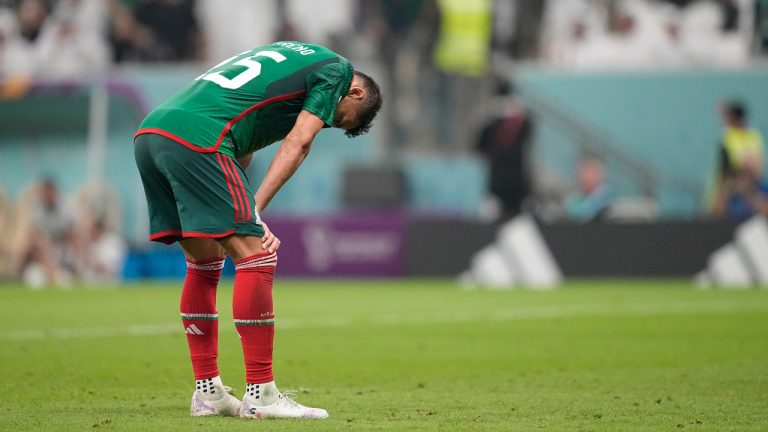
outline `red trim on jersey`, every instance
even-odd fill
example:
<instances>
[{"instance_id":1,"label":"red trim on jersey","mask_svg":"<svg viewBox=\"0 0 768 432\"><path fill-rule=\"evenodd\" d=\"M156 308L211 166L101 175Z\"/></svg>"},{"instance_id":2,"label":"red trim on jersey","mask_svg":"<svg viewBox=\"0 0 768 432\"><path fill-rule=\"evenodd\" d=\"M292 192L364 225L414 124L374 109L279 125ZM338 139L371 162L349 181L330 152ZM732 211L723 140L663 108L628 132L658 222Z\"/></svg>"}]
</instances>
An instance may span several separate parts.
<instances>
[{"instance_id":1,"label":"red trim on jersey","mask_svg":"<svg viewBox=\"0 0 768 432\"><path fill-rule=\"evenodd\" d=\"M145 134L155 134L163 136L176 142L194 151L202 153L212 153L217 151L219 147L213 148L206 148L197 146L186 140L170 132L157 128L145 128L137 131L135 135L134 134L134 139L139 136Z\"/></svg>"},{"instance_id":2,"label":"red trim on jersey","mask_svg":"<svg viewBox=\"0 0 768 432\"><path fill-rule=\"evenodd\" d=\"M235 234L236 230L232 229L223 233L212 233L190 232L178 230L173 230L158 232L149 236L149 241L163 241L160 239L167 237L197 238L218 239L227 237Z\"/></svg>"},{"instance_id":3,"label":"red trim on jersey","mask_svg":"<svg viewBox=\"0 0 768 432\"><path fill-rule=\"evenodd\" d=\"M248 194L243 184L242 179L238 170L233 160L229 158L225 159L227 160L231 166L231 170L232 170L236 181L239 186L239 191L242 197L243 201L243 205L247 212L247 218L244 219L243 222L247 222L251 220L251 207L248 198Z\"/></svg>"},{"instance_id":4,"label":"red trim on jersey","mask_svg":"<svg viewBox=\"0 0 768 432\"><path fill-rule=\"evenodd\" d=\"M134 136L134 139L140 135L145 134L157 134L170 139L194 151L202 153L210 153L217 152L223 141L226 135L235 124L254 111L270 104L298 97L306 93L306 89L295 92L273 97L260 102L248 108L227 123L220 134L214 147L200 147L170 132L157 128L146 128L138 130Z\"/></svg>"},{"instance_id":5,"label":"red trim on jersey","mask_svg":"<svg viewBox=\"0 0 768 432\"><path fill-rule=\"evenodd\" d=\"M302 95L306 93L306 90L303 90L273 97L260 102L250 107L228 122L222 131L214 147L217 151L223 141L225 136L234 125L256 109L259 109L265 106L273 103L291 99Z\"/></svg>"},{"instance_id":6,"label":"red trim on jersey","mask_svg":"<svg viewBox=\"0 0 768 432\"><path fill-rule=\"evenodd\" d=\"M234 216L235 222L240 222L241 214L240 209L241 205L239 196L235 193L235 184L231 177L231 174L225 161L226 157L220 153L217 153L216 157L221 167L225 177L228 187L230 191L234 209Z\"/></svg>"}]
</instances>

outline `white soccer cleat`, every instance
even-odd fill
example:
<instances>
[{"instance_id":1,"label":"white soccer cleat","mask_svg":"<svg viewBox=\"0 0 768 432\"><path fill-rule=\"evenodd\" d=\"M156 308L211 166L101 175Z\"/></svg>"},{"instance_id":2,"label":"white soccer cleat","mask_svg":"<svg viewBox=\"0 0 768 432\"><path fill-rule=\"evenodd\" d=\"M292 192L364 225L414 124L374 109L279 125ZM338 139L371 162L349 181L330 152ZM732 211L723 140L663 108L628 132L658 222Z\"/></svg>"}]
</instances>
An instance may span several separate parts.
<instances>
[{"instance_id":1,"label":"white soccer cleat","mask_svg":"<svg viewBox=\"0 0 768 432\"><path fill-rule=\"evenodd\" d=\"M295 394L289 390L284 393L280 393L275 384L273 382L265 384L260 384L255 396L250 396L247 391L243 398L242 407L240 417L258 419L324 419L329 416L326 410L318 408L307 407L298 403L294 400Z\"/></svg>"},{"instance_id":2,"label":"white soccer cleat","mask_svg":"<svg viewBox=\"0 0 768 432\"><path fill-rule=\"evenodd\" d=\"M220 382L215 384L211 394L206 394L199 390L195 391L191 400L190 413L192 417L209 416L239 416L241 411L241 401L231 394L232 388L221 385Z\"/></svg>"}]
</instances>

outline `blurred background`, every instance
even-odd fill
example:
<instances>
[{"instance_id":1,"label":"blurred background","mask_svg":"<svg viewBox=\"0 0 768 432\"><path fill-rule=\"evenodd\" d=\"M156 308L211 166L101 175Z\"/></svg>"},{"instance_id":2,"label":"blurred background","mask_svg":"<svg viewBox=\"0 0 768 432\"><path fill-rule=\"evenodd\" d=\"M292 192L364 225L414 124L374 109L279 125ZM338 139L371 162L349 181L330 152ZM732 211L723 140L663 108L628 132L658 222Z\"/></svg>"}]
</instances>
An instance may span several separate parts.
<instances>
[{"instance_id":1,"label":"blurred background","mask_svg":"<svg viewBox=\"0 0 768 432\"><path fill-rule=\"evenodd\" d=\"M345 0L0 0L0 249L0 277L24 281L29 287L66 286L81 282L102 286L127 281L184 276L179 248L149 244L145 195L133 160L132 137L144 115L206 69L233 54L277 40L296 40L329 46L381 82L385 97L384 110L370 134L351 141L336 131L321 132L308 160L278 195L264 217L282 240L280 275L304 277L456 277L473 286L551 285L569 277L694 277L705 283L746 285L767 282L768 229L759 215L768 214L768 189L764 169L766 158L761 133L768 131L768 0ZM258 153L247 174L258 185L276 149L276 145Z\"/></svg>"}]
</instances>

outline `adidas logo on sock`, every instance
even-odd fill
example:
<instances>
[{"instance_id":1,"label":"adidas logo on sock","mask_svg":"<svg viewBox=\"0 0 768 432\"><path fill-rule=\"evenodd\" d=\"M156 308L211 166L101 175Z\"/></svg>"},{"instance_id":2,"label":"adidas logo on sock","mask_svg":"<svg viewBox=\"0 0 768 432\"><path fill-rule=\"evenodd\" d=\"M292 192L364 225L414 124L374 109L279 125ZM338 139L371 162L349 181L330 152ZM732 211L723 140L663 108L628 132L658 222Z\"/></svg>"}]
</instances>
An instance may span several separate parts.
<instances>
[{"instance_id":1,"label":"adidas logo on sock","mask_svg":"<svg viewBox=\"0 0 768 432\"><path fill-rule=\"evenodd\" d=\"M185 330L186 334L197 335L204 335L204 333L194 324L190 324Z\"/></svg>"}]
</instances>

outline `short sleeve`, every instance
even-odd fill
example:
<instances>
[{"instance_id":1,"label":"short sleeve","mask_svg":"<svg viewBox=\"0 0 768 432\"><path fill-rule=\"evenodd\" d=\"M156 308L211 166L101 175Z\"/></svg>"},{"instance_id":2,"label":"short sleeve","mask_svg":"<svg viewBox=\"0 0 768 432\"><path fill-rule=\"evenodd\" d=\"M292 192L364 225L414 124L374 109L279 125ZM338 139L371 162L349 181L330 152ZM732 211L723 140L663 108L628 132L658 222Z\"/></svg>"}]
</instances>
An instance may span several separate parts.
<instances>
[{"instance_id":1,"label":"short sleeve","mask_svg":"<svg viewBox=\"0 0 768 432\"><path fill-rule=\"evenodd\" d=\"M307 78L307 94L303 108L318 117L328 126L332 126L338 102L348 93L351 84L353 72L351 65L346 62L339 62L325 65L310 74Z\"/></svg>"}]
</instances>

